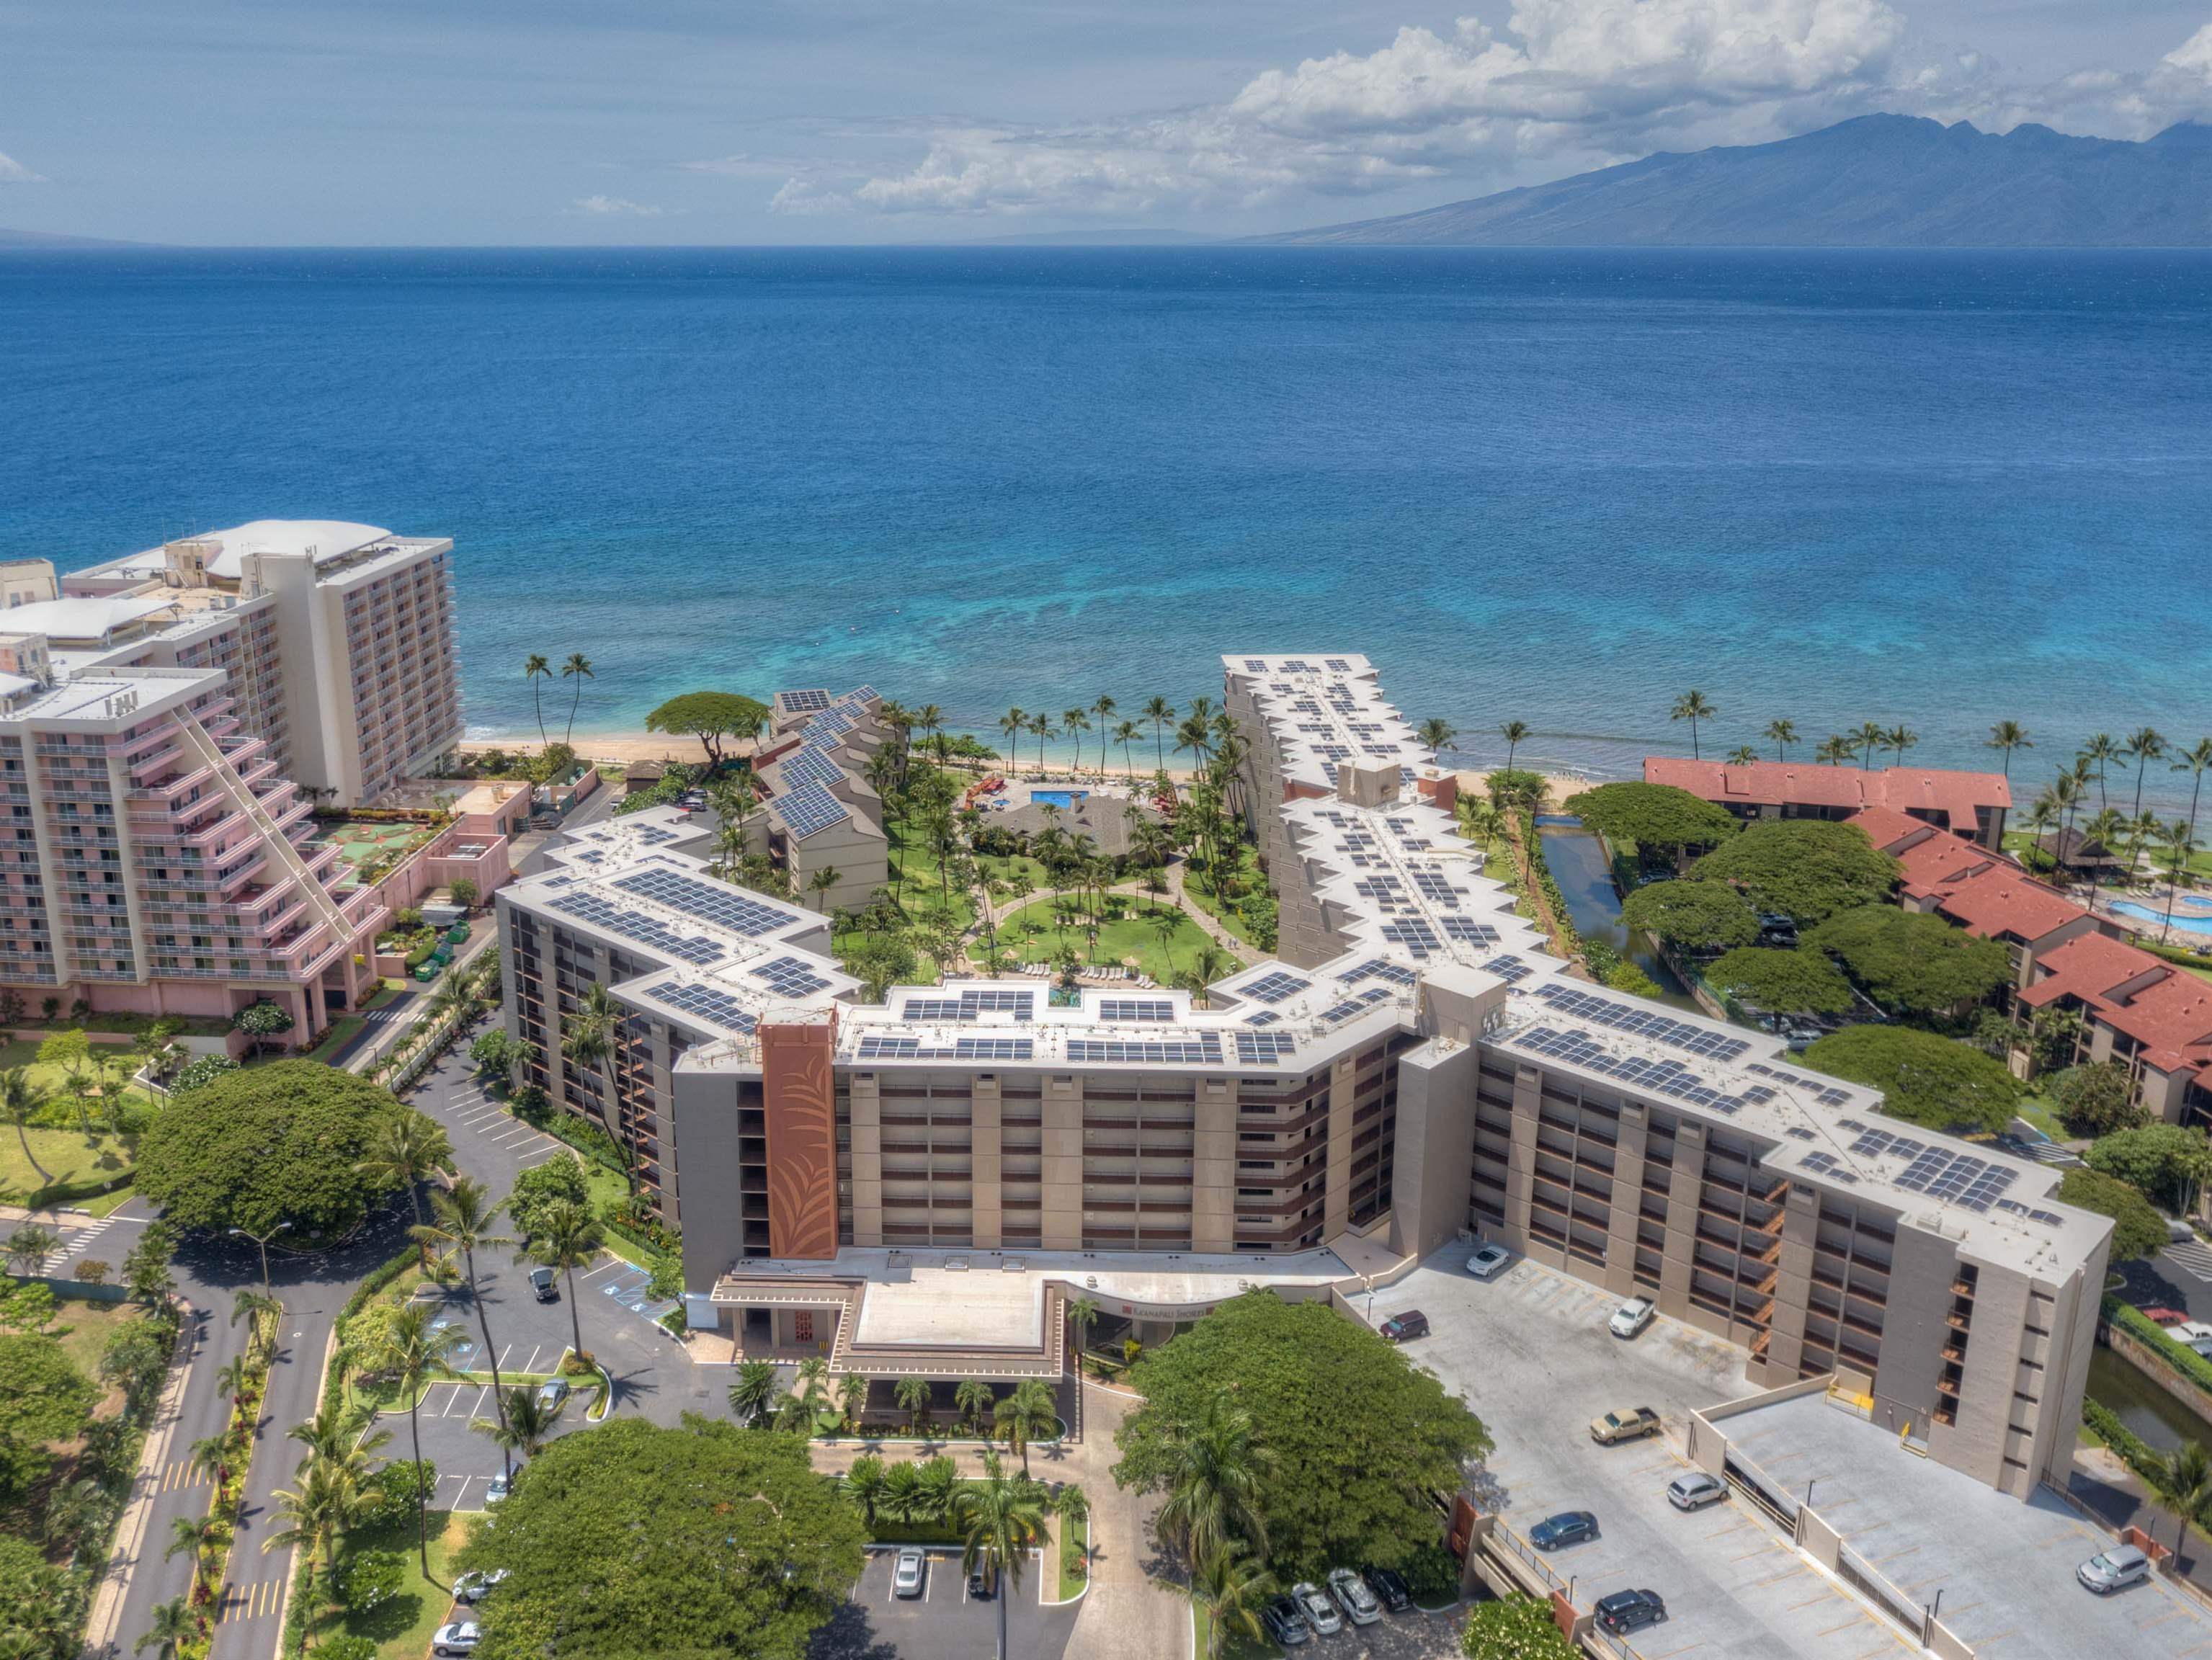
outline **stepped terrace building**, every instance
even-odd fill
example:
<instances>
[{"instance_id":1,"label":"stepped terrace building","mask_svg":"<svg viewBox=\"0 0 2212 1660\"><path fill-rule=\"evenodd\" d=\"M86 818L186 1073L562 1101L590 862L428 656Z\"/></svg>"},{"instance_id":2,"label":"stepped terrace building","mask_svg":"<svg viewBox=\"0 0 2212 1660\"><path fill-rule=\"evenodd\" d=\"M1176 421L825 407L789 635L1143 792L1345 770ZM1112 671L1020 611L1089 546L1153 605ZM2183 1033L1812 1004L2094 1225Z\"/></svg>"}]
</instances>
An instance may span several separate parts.
<instances>
[{"instance_id":1,"label":"stepped terrace building","mask_svg":"<svg viewBox=\"0 0 2212 1660\"><path fill-rule=\"evenodd\" d=\"M1841 820L1871 808L1881 808L1924 822L1991 849L2001 848L2006 815L2012 803L2008 781L2002 774L1899 767L1872 769L1765 761L1741 765L1672 757L1650 757L1644 762L1644 781L1679 787L1727 808L1740 818L1807 818Z\"/></svg>"},{"instance_id":2,"label":"stepped terrace building","mask_svg":"<svg viewBox=\"0 0 2212 1660\"><path fill-rule=\"evenodd\" d=\"M1152 1331L1255 1285L1314 1298L1384 1279L1473 1231L1740 1344L1754 1383L1835 1375L1936 1458L2019 1496L2066 1467L2087 1365L2111 1224L2055 1202L2053 1171L1881 1117L1874 1093L1794 1068L1779 1040L1590 985L1548 953L1456 826L1453 781L1389 707L1359 657L1252 655L1224 660L1226 703L1252 744L1244 795L1285 917L1280 958L1241 969L1205 994L1086 988L1071 1000L1042 980L987 979L897 988L870 1006L824 958L821 917L714 881L699 859L702 830L668 808L574 837L551 873L499 896L511 1028L550 1057L586 984L601 979L625 1009L616 1110L650 1131L661 1202L684 1232L689 1318L755 1352L816 1353L872 1376L1054 1376L1064 1365L1062 1304L1081 1296ZM538 1075L571 1102L600 1085L556 1057Z\"/></svg>"},{"instance_id":3,"label":"stepped terrace building","mask_svg":"<svg viewBox=\"0 0 2212 1660\"><path fill-rule=\"evenodd\" d=\"M889 879L888 845L880 798L866 775L868 764L887 739L879 715L883 700L865 685L836 697L822 689L780 691L773 702L769 739L756 753L753 769L766 806L756 850L787 874L794 891L823 912L860 906Z\"/></svg>"}]
</instances>

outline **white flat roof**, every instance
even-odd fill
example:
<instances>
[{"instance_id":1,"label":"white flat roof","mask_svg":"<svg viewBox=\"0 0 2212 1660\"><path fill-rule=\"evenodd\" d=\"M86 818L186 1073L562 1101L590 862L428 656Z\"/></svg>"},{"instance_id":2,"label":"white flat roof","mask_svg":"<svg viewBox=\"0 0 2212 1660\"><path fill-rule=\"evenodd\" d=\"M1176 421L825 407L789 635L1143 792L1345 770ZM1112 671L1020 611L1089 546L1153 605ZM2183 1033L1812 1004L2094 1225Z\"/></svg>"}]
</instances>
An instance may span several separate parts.
<instances>
[{"instance_id":1,"label":"white flat roof","mask_svg":"<svg viewBox=\"0 0 2212 1660\"><path fill-rule=\"evenodd\" d=\"M112 631L161 611L174 610L179 603L173 596L147 595L142 596L70 597L32 603L0 612L0 633L42 633L51 640L103 642Z\"/></svg>"}]
</instances>

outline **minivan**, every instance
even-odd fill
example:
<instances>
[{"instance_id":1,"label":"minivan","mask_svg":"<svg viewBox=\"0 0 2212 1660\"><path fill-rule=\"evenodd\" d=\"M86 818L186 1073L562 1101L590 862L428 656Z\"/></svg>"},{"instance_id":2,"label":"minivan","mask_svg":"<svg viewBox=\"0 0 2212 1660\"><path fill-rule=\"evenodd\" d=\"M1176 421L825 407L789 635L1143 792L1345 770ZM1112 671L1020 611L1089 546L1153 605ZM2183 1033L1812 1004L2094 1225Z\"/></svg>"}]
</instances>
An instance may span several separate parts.
<instances>
[{"instance_id":1,"label":"minivan","mask_svg":"<svg viewBox=\"0 0 2212 1660\"><path fill-rule=\"evenodd\" d=\"M1430 1335L1429 1323L1425 1314L1416 1310L1403 1312L1385 1321L1379 1329L1380 1335L1395 1342L1425 1337Z\"/></svg>"}]
</instances>

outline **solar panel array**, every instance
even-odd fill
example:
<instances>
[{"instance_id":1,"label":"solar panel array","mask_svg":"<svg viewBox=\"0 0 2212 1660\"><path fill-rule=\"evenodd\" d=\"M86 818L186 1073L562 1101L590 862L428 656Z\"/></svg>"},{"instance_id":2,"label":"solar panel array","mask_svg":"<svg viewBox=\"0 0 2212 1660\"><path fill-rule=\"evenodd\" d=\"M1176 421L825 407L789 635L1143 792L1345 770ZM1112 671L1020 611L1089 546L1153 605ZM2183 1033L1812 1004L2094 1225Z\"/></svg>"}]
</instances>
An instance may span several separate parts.
<instances>
[{"instance_id":1,"label":"solar panel array","mask_svg":"<svg viewBox=\"0 0 2212 1660\"><path fill-rule=\"evenodd\" d=\"M1378 1002L1387 1000L1391 995L1384 987L1371 987L1363 992L1346 999L1316 1017L1322 1024L1334 1024L1357 1015Z\"/></svg>"},{"instance_id":2,"label":"solar panel array","mask_svg":"<svg viewBox=\"0 0 2212 1660\"><path fill-rule=\"evenodd\" d=\"M1068 1058L1073 1062L1132 1062L1161 1064L1219 1064L1224 1057L1218 1033L1208 1031L1187 1037L1146 1040L1113 1040L1070 1039L1067 1044Z\"/></svg>"},{"instance_id":3,"label":"solar panel array","mask_svg":"<svg viewBox=\"0 0 2212 1660\"><path fill-rule=\"evenodd\" d=\"M858 1060L866 1061L898 1059L941 1059L967 1061L1028 1061L1033 1058L1033 1040L1029 1037L959 1037L951 1045L924 1046L919 1037L871 1033L862 1035L858 1044Z\"/></svg>"},{"instance_id":4,"label":"solar panel array","mask_svg":"<svg viewBox=\"0 0 2212 1660\"><path fill-rule=\"evenodd\" d=\"M1749 1051L1750 1043L1669 1018L1648 1008L1618 1002L1557 982L1538 988L1536 993L1563 1015L1586 1020L1724 1062L1735 1060Z\"/></svg>"},{"instance_id":5,"label":"solar panel array","mask_svg":"<svg viewBox=\"0 0 2212 1660\"><path fill-rule=\"evenodd\" d=\"M1411 872L1413 880L1424 896L1438 907L1446 909L1457 909L1462 895L1440 872L1424 866L1414 866Z\"/></svg>"},{"instance_id":6,"label":"solar panel array","mask_svg":"<svg viewBox=\"0 0 2212 1660\"><path fill-rule=\"evenodd\" d=\"M1107 1022L1167 1022L1175 1018L1175 1005L1170 1000L1115 998L1101 1000L1098 1005L1098 1018Z\"/></svg>"},{"instance_id":7,"label":"solar panel array","mask_svg":"<svg viewBox=\"0 0 2212 1660\"><path fill-rule=\"evenodd\" d=\"M779 763L779 775L787 787L810 783L832 787L843 781L845 775L821 747L807 743Z\"/></svg>"},{"instance_id":8,"label":"solar panel array","mask_svg":"<svg viewBox=\"0 0 2212 1660\"><path fill-rule=\"evenodd\" d=\"M1240 990L1238 994L1270 1005L1278 1004L1309 987L1311 982L1307 979L1278 970L1268 974Z\"/></svg>"},{"instance_id":9,"label":"solar panel array","mask_svg":"<svg viewBox=\"0 0 2212 1660\"><path fill-rule=\"evenodd\" d=\"M795 998L828 988L832 982L797 956L785 955L750 970L752 976L765 982L779 995Z\"/></svg>"},{"instance_id":10,"label":"solar panel array","mask_svg":"<svg viewBox=\"0 0 2212 1660\"><path fill-rule=\"evenodd\" d=\"M756 1029L756 1018L728 993L714 987L696 984L665 984L652 988L650 994L654 1000L698 1019L733 1032L749 1034Z\"/></svg>"},{"instance_id":11,"label":"solar panel array","mask_svg":"<svg viewBox=\"0 0 2212 1660\"><path fill-rule=\"evenodd\" d=\"M1243 1024L1248 1026L1256 1028L1279 1024L1282 1017L1277 1010L1265 1009L1249 1016Z\"/></svg>"},{"instance_id":12,"label":"solar panel array","mask_svg":"<svg viewBox=\"0 0 2212 1660\"><path fill-rule=\"evenodd\" d=\"M726 954L722 946L710 939L684 936L659 920L647 914L616 905L586 891L556 896L550 903L554 909L650 946L679 960L701 966L719 961Z\"/></svg>"},{"instance_id":13,"label":"solar panel array","mask_svg":"<svg viewBox=\"0 0 2212 1660\"><path fill-rule=\"evenodd\" d=\"M902 1018L910 1021L945 1021L972 1022L983 1012L1012 1013L1017 1020L1034 1019L1035 992L1026 989L972 988L963 991L957 998L908 998L902 1007Z\"/></svg>"},{"instance_id":14,"label":"solar panel array","mask_svg":"<svg viewBox=\"0 0 2212 1660\"><path fill-rule=\"evenodd\" d=\"M1802 1162L1803 1168L1827 1177L1836 1182L1846 1184L1856 1184L1858 1179L1856 1174L1844 1168L1830 1152L1819 1151L1807 1155Z\"/></svg>"},{"instance_id":15,"label":"solar panel array","mask_svg":"<svg viewBox=\"0 0 2212 1660\"><path fill-rule=\"evenodd\" d=\"M850 818L846 806L818 783L808 783L778 799L775 805L793 836L803 840Z\"/></svg>"},{"instance_id":16,"label":"solar panel array","mask_svg":"<svg viewBox=\"0 0 2212 1660\"><path fill-rule=\"evenodd\" d=\"M633 873L613 882L616 888L669 906L685 914L750 937L757 937L790 925L791 914L749 896L738 890L663 868L650 868Z\"/></svg>"},{"instance_id":17,"label":"solar panel array","mask_svg":"<svg viewBox=\"0 0 2212 1660\"><path fill-rule=\"evenodd\" d=\"M1984 1213L2016 1178L2018 1172L1977 1157L1931 1146L1919 1152L1895 1180L1898 1188L1927 1194L1929 1197Z\"/></svg>"},{"instance_id":18,"label":"solar panel array","mask_svg":"<svg viewBox=\"0 0 2212 1660\"><path fill-rule=\"evenodd\" d=\"M1442 949L1442 940L1425 919L1410 916L1385 922L1380 930L1382 934L1418 959L1424 959Z\"/></svg>"},{"instance_id":19,"label":"solar panel array","mask_svg":"<svg viewBox=\"0 0 2212 1660\"><path fill-rule=\"evenodd\" d=\"M2024 1216L2029 1219L2053 1227L2063 1225L2063 1219L2060 1214L2045 1210L2032 1207L2017 1201L1999 1198L1994 1202L1996 1209Z\"/></svg>"},{"instance_id":20,"label":"solar panel array","mask_svg":"<svg viewBox=\"0 0 2212 1660\"><path fill-rule=\"evenodd\" d=\"M1811 1091L1820 1104L1829 1105L1843 1105L1851 1098L1848 1091L1761 1062L1746 1062L1746 1070L1774 1079L1782 1085ZM1856 1121L1842 1120L1842 1128L1855 1129L1864 1128Z\"/></svg>"},{"instance_id":21,"label":"solar panel array","mask_svg":"<svg viewBox=\"0 0 2212 1660\"><path fill-rule=\"evenodd\" d=\"M1350 663L1346 660L1339 658L1329 658L1325 660L1325 666L1329 672L1336 673L1350 673L1352 670Z\"/></svg>"},{"instance_id":22,"label":"solar panel array","mask_svg":"<svg viewBox=\"0 0 2212 1660\"><path fill-rule=\"evenodd\" d=\"M829 706L830 694L822 688L782 692L780 700L787 709L795 713L819 711Z\"/></svg>"},{"instance_id":23,"label":"solar panel array","mask_svg":"<svg viewBox=\"0 0 2212 1660\"><path fill-rule=\"evenodd\" d=\"M1364 979L1374 978L1404 986L1414 985L1418 977L1413 970L1382 958L1373 958L1362 963L1339 977L1340 984L1354 984Z\"/></svg>"},{"instance_id":24,"label":"solar panel array","mask_svg":"<svg viewBox=\"0 0 2212 1660\"><path fill-rule=\"evenodd\" d=\"M629 833L635 836L644 846L651 847L676 839L676 833L665 828L650 824L640 824L631 828Z\"/></svg>"},{"instance_id":25,"label":"solar panel array","mask_svg":"<svg viewBox=\"0 0 2212 1660\"><path fill-rule=\"evenodd\" d=\"M1272 1064L1288 1058L1294 1054L1297 1046L1294 1035L1285 1032L1240 1031L1235 1034L1237 1056L1240 1062L1257 1065Z\"/></svg>"},{"instance_id":26,"label":"solar panel array","mask_svg":"<svg viewBox=\"0 0 2212 1660\"><path fill-rule=\"evenodd\" d=\"M1478 922L1468 917L1454 915L1437 919L1445 934L1463 943L1481 947L1493 947L1499 944L1502 937L1498 929L1492 925Z\"/></svg>"},{"instance_id":27,"label":"solar panel array","mask_svg":"<svg viewBox=\"0 0 2212 1660\"><path fill-rule=\"evenodd\" d=\"M1534 968L1517 955L1505 955L1491 959L1484 965L1489 972L1495 974L1510 984L1516 984L1534 973Z\"/></svg>"},{"instance_id":28,"label":"solar panel array","mask_svg":"<svg viewBox=\"0 0 2212 1660\"><path fill-rule=\"evenodd\" d=\"M1681 1061L1670 1058L1654 1061L1641 1055L1617 1056L1586 1031L1539 1027L1515 1036L1512 1041L1533 1053L1565 1061L1613 1078L1644 1091L1660 1093L1724 1114L1734 1114L1742 1104L1738 1098L1713 1088Z\"/></svg>"}]
</instances>

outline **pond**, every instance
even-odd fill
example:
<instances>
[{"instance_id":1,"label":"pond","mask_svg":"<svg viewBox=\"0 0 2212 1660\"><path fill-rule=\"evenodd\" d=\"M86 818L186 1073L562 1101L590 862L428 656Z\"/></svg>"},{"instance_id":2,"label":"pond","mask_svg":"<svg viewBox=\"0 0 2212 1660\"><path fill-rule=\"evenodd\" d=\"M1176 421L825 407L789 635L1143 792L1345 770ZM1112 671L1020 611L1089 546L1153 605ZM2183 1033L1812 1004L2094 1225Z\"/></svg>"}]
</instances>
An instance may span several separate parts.
<instances>
[{"instance_id":1,"label":"pond","mask_svg":"<svg viewBox=\"0 0 2212 1660\"><path fill-rule=\"evenodd\" d=\"M2115 1413L2124 1426L2157 1451L2168 1451L2191 1439L2212 1447L2212 1426L2185 1408L2139 1369L2113 1350L2101 1344L2094 1348L2086 1393Z\"/></svg>"},{"instance_id":2,"label":"pond","mask_svg":"<svg viewBox=\"0 0 2212 1660\"><path fill-rule=\"evenodd\" d=\"M1682 1007L1696 1006L1686 987L1662 959L1648 936L1632 933L1621 921L1621 901L1601 840L1572 818L1547 818L1538 821L1540 839L1547 862L1565 900L1575 928L1586 939L1607 945L1661 985L1666 1002Z\"/></svg>"}]
</instances>

